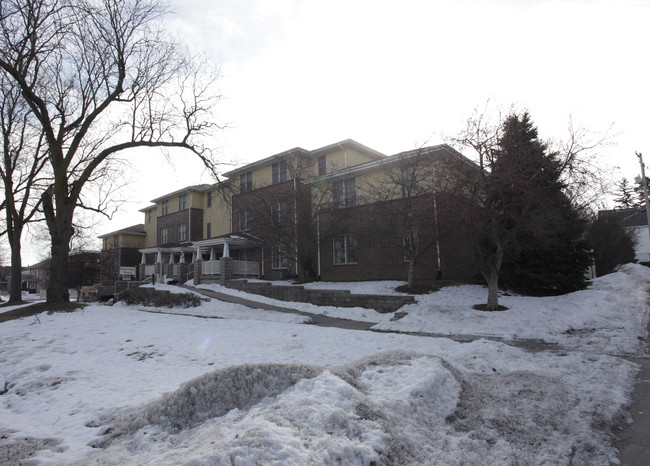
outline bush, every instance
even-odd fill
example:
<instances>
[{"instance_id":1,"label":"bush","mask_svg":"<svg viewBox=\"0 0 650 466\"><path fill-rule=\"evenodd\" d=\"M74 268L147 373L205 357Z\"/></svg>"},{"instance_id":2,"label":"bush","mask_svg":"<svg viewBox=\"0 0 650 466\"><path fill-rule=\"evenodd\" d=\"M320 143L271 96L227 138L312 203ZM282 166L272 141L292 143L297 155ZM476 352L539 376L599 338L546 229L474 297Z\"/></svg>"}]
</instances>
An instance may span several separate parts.
<instances>
[{"instance_id":1,"label":"bush","mask_svg":"<svg viewBox=\"0 0 650 466\"><path fill-rule=\"evenodd\" d=\"M185 308L201 306L202 298L195 294L191 293L187 293L173 294L167 291L161 291L150 288L139 288L130 288L125 294L122 300L127 304L132 305L141 305L153 307L165 307L169 308L178 307Z\"/></svg>"}]
</instances>

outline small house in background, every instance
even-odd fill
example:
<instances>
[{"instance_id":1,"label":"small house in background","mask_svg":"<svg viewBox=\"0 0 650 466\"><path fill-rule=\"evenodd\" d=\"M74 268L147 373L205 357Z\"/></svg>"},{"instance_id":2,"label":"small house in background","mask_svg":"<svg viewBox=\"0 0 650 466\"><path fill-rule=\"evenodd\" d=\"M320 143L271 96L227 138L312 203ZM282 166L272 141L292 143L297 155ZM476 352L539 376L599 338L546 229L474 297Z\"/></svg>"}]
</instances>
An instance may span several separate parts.
<instances>
[{"instance_id":1,"label":"small house in background","mask_svg":"<svg viewBox=\"0 0 650 466\"><path fill-rule=\"evenodd\" d=\"M637 207L625 209L602 210L597 214L601 217L606 216L613 216L623 224L626 228L631 229L636 232L637 244L635 250L635 257L636 261L645 265L650 265L650 238L648 228L648 219L645 205L641 207Z\"/></svg>"},{"instance_id":2,"label":"small house in background","mask_svg":"<svg viewBox=\"0 0 650 466\"><path fill-rule=\"evenodd\" d=\"M116 281L120 279L127 279L132 280L137 279L137 271L141 256L139 250L145 246L145 240L146 234L144 224L139 224L99 236L102 241L102 247L100 261L100 283L107 285L111 285ZM135 268L136 276L120 277L120 270L125 271L133 270Z\"/></svg>"}]
</instances>

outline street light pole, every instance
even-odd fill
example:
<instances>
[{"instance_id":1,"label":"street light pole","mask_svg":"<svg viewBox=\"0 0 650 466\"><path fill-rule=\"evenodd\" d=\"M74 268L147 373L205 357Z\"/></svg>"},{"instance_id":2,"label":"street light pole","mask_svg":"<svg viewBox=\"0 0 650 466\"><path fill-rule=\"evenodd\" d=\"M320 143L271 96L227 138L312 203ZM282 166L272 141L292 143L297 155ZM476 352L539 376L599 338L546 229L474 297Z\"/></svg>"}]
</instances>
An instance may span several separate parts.
<instances>
[{"instance_id":1,"label":"street light pole","mask_svg":"<svg viewBox=\"0 0 650 466\"><path fill-rule=\"evenodd\" d=\"M650 205L648 193L647 181L645 173L645 166L642 157L642 153L638 152L635 152L639 160L641 168L641 177L645 203L646 212L648 224L648 233L650 238Z\"/></svg>"}]
</instances>

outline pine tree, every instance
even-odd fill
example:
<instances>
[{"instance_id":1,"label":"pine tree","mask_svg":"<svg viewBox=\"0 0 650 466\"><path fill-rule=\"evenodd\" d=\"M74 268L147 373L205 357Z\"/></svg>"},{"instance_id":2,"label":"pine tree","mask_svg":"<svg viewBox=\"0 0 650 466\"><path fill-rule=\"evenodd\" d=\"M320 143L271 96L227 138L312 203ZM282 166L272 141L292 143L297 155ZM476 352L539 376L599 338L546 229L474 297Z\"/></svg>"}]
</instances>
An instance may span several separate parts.
<instances>
[{"instance_id":1,"label":"pine tree","mask_svg":"<svg viewBox=\"0 0 650 466\"><path fill-rule=\"evenodd\" d=\"M615 203L615 208L620 209L630 208L639 206L638 199L639 199L637 189L640 185L633 187L631 186L626 178L622 178L620 182L617 185L617 196L614 200L616 204Z\"/></svg>"},{"instance_id":2,"label":"pine tree","mask_svg":"<svg viewBox=\"0 0 650 466\"><path fill-rule=\"evenodd\" d=\"M504 215L518 218L520 224L505 254L501 273L502 283L516 290L537 295L560 294L584 288L586 283L584 273L591 261L587 247L583 239L586 222L565 193L566 186L561 179L561 165L556 154L549 153L547 146L539 140L537 130L533 125L528 114L524 112L523 116L513 115L505 121L497 160L493 173L500 188L499 195L503 197Z\"/></svg>"},{"instance_id":3,"label":"pine tree","mask_svg":"<svg viewBox=\"0 0 650 466\"><path fill-rule=\"evenodd\" d=\"M645 196L643 187L641 179L640 181L636 181L636 183L633 189L634 192L636 197L631 206L632 207L641 207L645 206Z\"/></svg>"}]
</instances>

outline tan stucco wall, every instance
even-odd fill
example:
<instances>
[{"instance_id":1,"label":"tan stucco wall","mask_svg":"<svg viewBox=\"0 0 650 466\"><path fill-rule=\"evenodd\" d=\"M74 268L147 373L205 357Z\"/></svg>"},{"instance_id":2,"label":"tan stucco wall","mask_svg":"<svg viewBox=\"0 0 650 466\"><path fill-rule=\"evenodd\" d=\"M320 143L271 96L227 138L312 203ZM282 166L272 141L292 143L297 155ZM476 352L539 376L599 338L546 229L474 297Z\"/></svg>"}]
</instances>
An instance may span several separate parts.
<instances>
[{"instance_id":1,"label":"tan stucco wall","mask_svg":"<svg viewBox=\"0 0 650 466\"><path fill-rule=\"evenodd\" d=\"M158 213L156 209L152 209L152 220L149 224L149 216L148 211L144 211L144 229L146 233L144 240L143 248L154 247L156 244L156 230L157 220L156 218Z\"/></svg>"},{"instance_id":2,"label":"tan stucco wall","mask_svg":"<svg viewBox=\"0 0 650 466\"><path fill-rule=\"evenodd\" d=\"M211 222L211 237L214 237L230 233L230 210L229 201L222 196L217 195L212 198L212 206L208 208L206 206L204 210L203 233L202 237L207 240L207 224Z\"/></svg>"}]
</instances>

